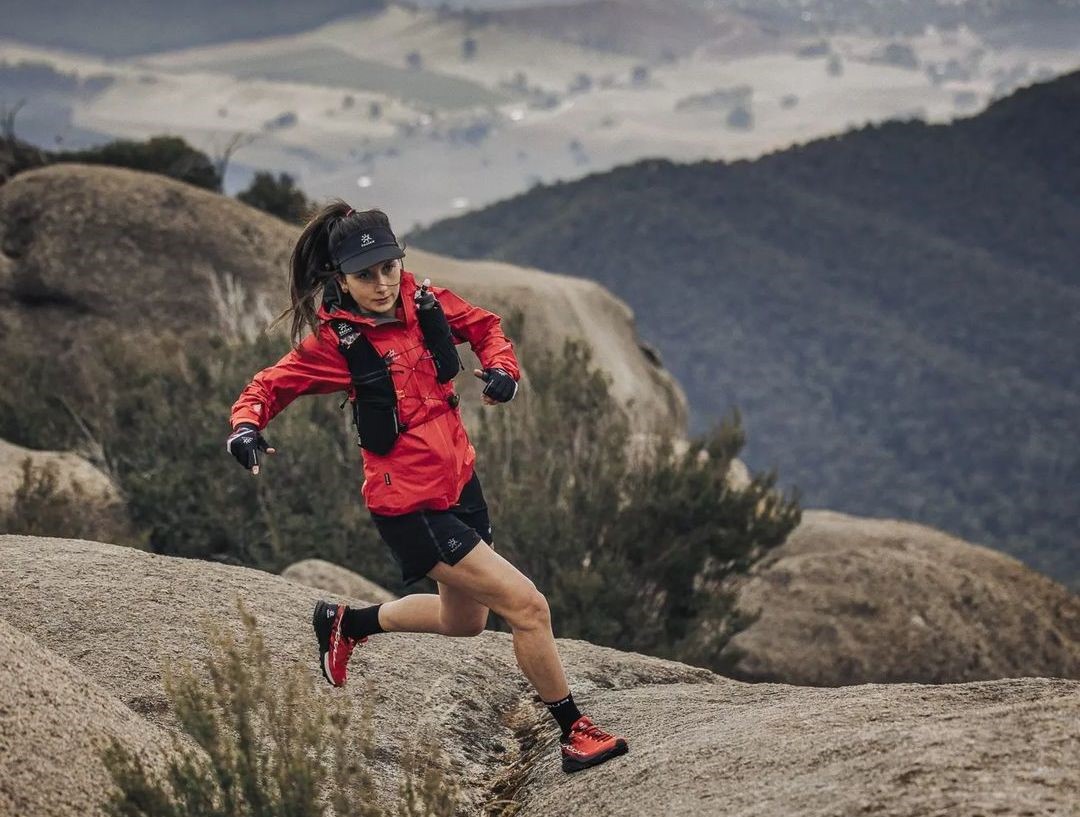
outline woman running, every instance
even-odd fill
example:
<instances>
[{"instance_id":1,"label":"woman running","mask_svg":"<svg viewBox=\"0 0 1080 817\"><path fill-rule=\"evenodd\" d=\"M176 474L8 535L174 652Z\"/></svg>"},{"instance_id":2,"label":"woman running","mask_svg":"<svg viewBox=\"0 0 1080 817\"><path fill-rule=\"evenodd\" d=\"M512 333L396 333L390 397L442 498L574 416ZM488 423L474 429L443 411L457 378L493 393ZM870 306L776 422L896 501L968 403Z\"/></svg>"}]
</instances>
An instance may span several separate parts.
<instances>
[{"instance_id":1,"label":"woman running","mask_svg":"<svg viewBox=\"0 0 1080 817\"><path fill-rule=\"evenodd\" d=\"M475 451L466 434L452 380L462 367L454 345L468 341L483 366L472 373L483 382L483 402L492 406L514 399L520 368L497 315L469 303L447 289L420 284L401 264L405 254L381 210L356 211L337 199L317 213L302 231L291 257L291 308L293 349L278 362L255 375L233 406L227 450L255 476L259 473L261 455L276 453L259 432L299 395L346 391L352 403L365 476L361 492L376 527L400 566L406 585L427 576L437 582L438 594L412 594L388 603L359 608L319 601L313 615L323 675L332 686L344 686L348 661L356 645L381 632L417 632L472 637L485 630L489 609L509 623L517 663L561 728L562 769L575 772L627 752L627 742L600 729L577 710L556 648L547 600L530 579L492 549L492 529L479 478L474 469Z\"/></svg>"}]
</instances>

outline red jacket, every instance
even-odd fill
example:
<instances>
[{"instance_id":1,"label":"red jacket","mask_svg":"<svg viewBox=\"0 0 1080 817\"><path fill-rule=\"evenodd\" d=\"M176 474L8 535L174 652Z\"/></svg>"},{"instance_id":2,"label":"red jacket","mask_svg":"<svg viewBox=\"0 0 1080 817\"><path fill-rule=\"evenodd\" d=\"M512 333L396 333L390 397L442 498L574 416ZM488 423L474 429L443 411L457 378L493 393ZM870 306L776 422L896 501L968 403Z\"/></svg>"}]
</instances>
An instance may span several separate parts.
<instances>
[{"instance_id":1,"label":"red jacket","mask_svg":"<svg viewBox=\"0 0 1080 817\"><path fill-rule=\"evenodd\" d=\"M369 510L382 515L399 515L421 509L445 510L454 504L474 471L475 452L462 423L459 408L451 406L447 398L454 392L453 381L440 385L418 323L413 296L418 286L413 275L403 270L397 321L376 326L373 320L343 309L320 307L318 333L305 337L299 346L275 364L257 373L233 405L230 420L232 427L244 422L263 428L299 395L346 391L354 397L348 365L338 346L338 337L328 321L346 319L360 328L381 356L392 352L391 374L397 393L399 418L406 427L386 457L363 450L365 480L361 492ZM484 368L502 368L517 380L520 373L511 342L502 333L500 316L472 305L449 290L432 286L456 338L469 343Z\"/></svg>"}]
</instances>

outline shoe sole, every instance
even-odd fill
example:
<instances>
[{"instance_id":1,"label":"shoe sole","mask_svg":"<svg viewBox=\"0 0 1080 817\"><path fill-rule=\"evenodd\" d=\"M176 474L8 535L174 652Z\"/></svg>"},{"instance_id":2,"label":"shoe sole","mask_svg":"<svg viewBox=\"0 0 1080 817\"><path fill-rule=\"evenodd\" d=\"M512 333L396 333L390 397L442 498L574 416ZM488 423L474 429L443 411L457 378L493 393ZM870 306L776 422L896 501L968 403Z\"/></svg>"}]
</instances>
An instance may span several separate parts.
<instances>
[{"instance_id":1,"label":"shoe sole","mask_svg":"<svg viewBox=\"0 0 1080 817\"><path fill-rule=\"evenodd\" d=\"M575 772L598 765L612 758L626 754L628 751L628 745L624 740L619 739L614 747L607 751L587 760L575 760L564 755L562 759L562 767L564 772Z\"/></svg>"},{"instance_id":2,"label":"shoe sole","mask_svg":"<svg viewBox=\"0 0 1080 817\"><path fill-rule=\"evenodd\" d=\"M320 653L320 666L323 676L332 686L339 687L332 678L328 669L331 629L319 626L327 620L326 612L329 609L335 609L337 605L330 605L323 601L317 601L313 612L312 623L318 642Z\"/></svg>"}]
</instances>

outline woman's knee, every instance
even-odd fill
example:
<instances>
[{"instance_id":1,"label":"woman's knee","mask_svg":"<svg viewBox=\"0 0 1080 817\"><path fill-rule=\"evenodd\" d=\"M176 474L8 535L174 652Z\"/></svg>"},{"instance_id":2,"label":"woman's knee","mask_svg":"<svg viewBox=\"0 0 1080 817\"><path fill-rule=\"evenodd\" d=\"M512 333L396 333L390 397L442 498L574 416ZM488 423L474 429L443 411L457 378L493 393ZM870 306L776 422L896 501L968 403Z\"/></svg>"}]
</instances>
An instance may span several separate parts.
<instances>
[{"instance_id":1,"label":"woman's knee","mask_svg":"<svg viewBox=\"0 0 1080 817\"><path fill-rule=\"evenodd\" d=\"M528 587L515 596L514 602L505 618L513 629L550 629L551 623L550 610L546 597L529 581Z\"/></svg>"}]
</instances>

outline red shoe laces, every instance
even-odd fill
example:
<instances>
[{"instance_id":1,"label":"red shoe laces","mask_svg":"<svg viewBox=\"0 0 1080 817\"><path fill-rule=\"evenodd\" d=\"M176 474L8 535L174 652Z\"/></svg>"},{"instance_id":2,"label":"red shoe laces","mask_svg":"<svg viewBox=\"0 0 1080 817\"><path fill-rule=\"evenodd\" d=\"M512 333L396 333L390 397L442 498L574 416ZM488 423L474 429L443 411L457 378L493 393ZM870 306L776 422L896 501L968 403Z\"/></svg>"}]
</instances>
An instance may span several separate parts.
<instances>
[{"instance_id":1,"label":"red shoe laces","mask_svg":"<svg viewBox=\"0 0 1080 817\"><path fill-rule=\"evenodd\" d=\"M581 727L575 730L580 734L593 740L598 742L602 742L611 739L613 736L593 724L587 726Z\"/></svg>"}]
</instances>

